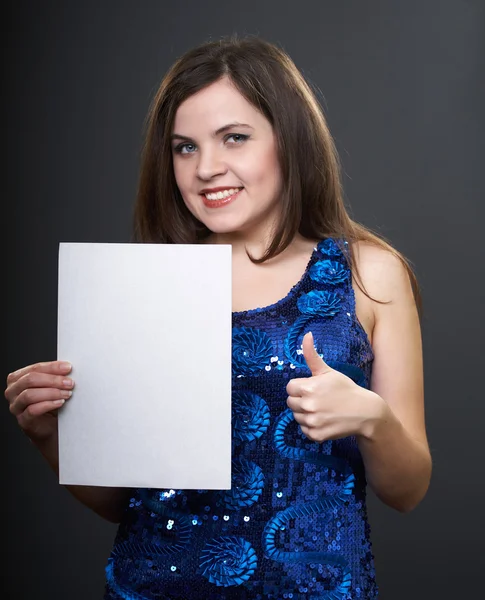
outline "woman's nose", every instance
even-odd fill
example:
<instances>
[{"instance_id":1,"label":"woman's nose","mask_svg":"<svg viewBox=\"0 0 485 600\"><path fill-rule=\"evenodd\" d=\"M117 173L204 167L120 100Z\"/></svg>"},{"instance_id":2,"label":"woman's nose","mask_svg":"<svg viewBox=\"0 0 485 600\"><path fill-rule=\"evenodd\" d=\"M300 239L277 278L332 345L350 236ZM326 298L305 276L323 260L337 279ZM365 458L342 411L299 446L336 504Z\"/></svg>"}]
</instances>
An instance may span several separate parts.
<instances>
[{"instance_id":1,"label":"woman's nose","mask_svg":"<svg viewBox=\"0 0 485 600\"><path fill-rule=\"evenodd\" d=\"M199 178L205 180L209 180L218 175L224 174L227 170L227 167L217 151L212 150L210 151L199 151L196 171Z\"/></svg>"}]
</instances>

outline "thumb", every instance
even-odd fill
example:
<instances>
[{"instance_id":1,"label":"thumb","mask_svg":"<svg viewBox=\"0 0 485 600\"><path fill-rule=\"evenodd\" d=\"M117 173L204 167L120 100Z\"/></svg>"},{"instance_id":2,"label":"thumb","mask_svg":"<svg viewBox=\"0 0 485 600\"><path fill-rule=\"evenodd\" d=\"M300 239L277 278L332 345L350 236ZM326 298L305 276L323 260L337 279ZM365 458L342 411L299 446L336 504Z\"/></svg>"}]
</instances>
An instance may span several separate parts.
<instances>
[{"instance_id":1,"label":"thumb","mask_svg":"<svg viewBox=\"0 0 485 600\"><path fill-rule=\"evenodd\" d=\"M312 332L308 332L303 338L302 347L304 357L308 367L312 373L313 376L323 374L331 370L331 369L318 354L314 346L314 340Z\"/></svg>"}]
</instances>

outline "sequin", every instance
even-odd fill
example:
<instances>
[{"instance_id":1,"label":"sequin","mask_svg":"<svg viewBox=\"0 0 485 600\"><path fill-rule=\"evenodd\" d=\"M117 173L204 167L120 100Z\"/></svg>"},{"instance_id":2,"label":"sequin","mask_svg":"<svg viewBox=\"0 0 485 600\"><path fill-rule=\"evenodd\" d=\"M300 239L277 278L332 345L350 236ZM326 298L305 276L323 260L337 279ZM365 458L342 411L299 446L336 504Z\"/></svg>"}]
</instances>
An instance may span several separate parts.
<instances>
[{"instance_id":1,"label":"sequin","mask_svg":"<svg viewBox=\"0 0 485 600\"><path fill-rule=\"evenodd\" d=\"M211 600L262 600L355 599L376 600L377 592L369 526L366 515L366 488L364 467L355 436L318 444L305 438L287 405L286 385L291 378L310 376L300 347L304 332L312 330L318 354L331 366L350 377L358 386L369 387L373 356L369 341L355 314L355 299L343 241L328 239L318 244L300 282L282 299L270 307L233 314L233 366L232 391L233 479L230 490L136 490L127 504L106 569L105 600L148 600L162 597Z\"/></svg>"}]
</instances>

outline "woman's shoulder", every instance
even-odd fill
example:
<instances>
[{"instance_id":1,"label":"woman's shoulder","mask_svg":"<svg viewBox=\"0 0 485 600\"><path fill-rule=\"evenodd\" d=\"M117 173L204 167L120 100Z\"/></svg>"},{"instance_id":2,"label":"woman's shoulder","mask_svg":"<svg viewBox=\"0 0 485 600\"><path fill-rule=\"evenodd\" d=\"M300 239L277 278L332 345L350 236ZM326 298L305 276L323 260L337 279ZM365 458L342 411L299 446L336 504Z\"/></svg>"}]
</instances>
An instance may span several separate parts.
<instances>
[{"instance_id":1,"label":"woman's shoulder","mask_svg":"<svg viewBox=\"0 0 485 600\"><path fill-rule=\"evenodd\" d=\"M372 242L364 241L359 241L352 244L352 252L356 268L360 278L359 282L353 273L352 282L355 299L355 308L357 317L364 328L373 346L375 329L378 322L392 323L394 319L401 319L407 310L414 311L416 306L413 292L407 269L398 253Z\"/></svg>"},{"instance_id":2,"label":"woman's shoulder","mask_svg":"<svg viewBox=\"0 0 485 600\"><path fill-rule=\"evenodd\" d=\"M365 289L371 297L383 302L394 303L413 296L409 274L404 261L397 252L369 241L359 241L352 244L352 248L355 264Z\"/></svg>"}]
</instances>

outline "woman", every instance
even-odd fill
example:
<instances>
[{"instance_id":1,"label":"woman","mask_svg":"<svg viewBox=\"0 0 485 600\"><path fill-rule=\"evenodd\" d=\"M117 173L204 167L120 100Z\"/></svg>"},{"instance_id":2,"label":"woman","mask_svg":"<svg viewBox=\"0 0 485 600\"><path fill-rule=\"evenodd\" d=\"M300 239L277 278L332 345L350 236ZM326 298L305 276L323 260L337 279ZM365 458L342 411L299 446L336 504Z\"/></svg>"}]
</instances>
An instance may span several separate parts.
<instances>
[{"instance_id":1,"label":"woman","mask_svg":"<svg viewBox=\"0 0 485 600\"><path fill-rule=\"evenodd\" d=\"M230 39L204 44L181 57L166 74L149 112L135 217L136 241L156 243L231 243L233 252L233 480L231 490L207 491L96 488L68 486L73 495L100 515L120 525L107 568L106 598L224 599L291 598L332 599L377 598L377 592L365 500L366 482L384 503L403 512L413 509L426 494L432 470L424 420L422 352L418 312L419 296L416 280L405 258L389 244L350 219L344 207L337 156L326 122L314 95L290 58L280 48L256 38ZM72 393L71 365L56 361L28 366L10 375L5 394L18 423L56 471L58 467L56 413Z\"/></svg>"}]
</instances>

